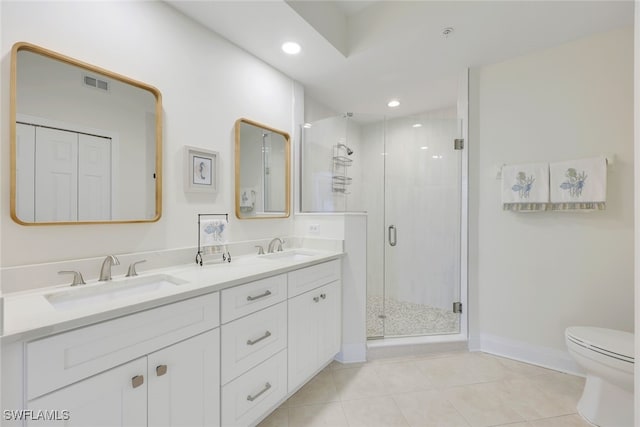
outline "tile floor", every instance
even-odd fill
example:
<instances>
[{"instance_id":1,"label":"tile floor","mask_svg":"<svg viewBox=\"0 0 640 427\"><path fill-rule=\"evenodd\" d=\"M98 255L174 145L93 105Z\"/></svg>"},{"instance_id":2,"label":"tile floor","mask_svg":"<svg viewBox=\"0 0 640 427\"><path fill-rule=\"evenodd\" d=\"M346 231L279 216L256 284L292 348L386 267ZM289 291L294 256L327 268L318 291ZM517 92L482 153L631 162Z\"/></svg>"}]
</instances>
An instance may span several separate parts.
<instances>
[{"instance_id":1,"label":"tile floor","mask_svg":"<svg viewBox=\"0 0 640 427\"><path fill-rule=\"evenodd\" d=\"M360 364L344 365L334 361L264 420L258 427L313 427L317 426L336 427L384 427L407 426L434 427L474 427L497 426L522 427L585 427L590 426L575 412L585 379L482 353L460 352L377 360Z\"/></svg>"}]
</instances>

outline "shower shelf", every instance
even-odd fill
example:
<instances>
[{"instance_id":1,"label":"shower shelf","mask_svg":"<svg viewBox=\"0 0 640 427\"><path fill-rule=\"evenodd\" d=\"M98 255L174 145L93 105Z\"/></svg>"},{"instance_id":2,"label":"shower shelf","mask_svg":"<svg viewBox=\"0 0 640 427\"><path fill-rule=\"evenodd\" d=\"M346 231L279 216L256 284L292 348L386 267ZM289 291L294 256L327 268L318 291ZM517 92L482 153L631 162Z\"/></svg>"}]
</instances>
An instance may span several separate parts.
<instances>
[{"instance_id":1,"label":"shower shelf","mask_svg":"<svg viewBox=\"0 0 640 427\"><path fill-rule=\"evenodd\" d=\"M335 163L345 166L351 166L353 160L344 156L339 155L333 157Z\"/></svg>"},{"instance_id":2,"label":"shower shelf","mask_svg":"<svg viewBox=\"0 0 640 427\"><path fill-rule=\"evenodd\" d=\"M347 189L343 187L333 187L333 192L343 193L344 194L351 194L350 192L346 191Z\"/></svg>"},{"instance_id":3,"label":"shower shelf","mask_svg":"<svg viewBox=\"0 0 640 427\"><path fill-rule=\"evenodd\" d=\"M332 191L335 193L348 194L346 186L352 184L352 178L347 176L347 168L351 166L354 160L348 157L346 157L354 153L345 144L341 143L333 146L333 157L332 180Z\"/></svg>"},{"instance_id":4,"label":"shower shelf","mask_svg":"<svg viewBox=\"0 0 640 427\"><path fill-rule=\"evenodd\" d=\"M353 178L345 176L337 175L339 176L333 176L333 179L336 183L337 184L339 183L347 185L351 184Z\"/></svg>"}]
</instances>

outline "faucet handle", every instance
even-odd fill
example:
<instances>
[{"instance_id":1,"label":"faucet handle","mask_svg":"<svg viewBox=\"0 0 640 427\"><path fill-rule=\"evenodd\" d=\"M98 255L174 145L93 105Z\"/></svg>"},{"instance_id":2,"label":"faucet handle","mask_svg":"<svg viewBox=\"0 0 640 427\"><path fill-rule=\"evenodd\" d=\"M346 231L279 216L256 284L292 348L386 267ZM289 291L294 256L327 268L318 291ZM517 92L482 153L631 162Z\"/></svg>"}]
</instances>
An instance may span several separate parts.
<instances>
[{"instance_id":1,"label":"faucet handle","mask_svg":"<svg viewBox=\"0 0 640 427\"><path fill-rule=\"evenodd\" d=\"M146 262L146 258L145 260L142 260L131 263L128 269L128 271L126 275L126 277L133 277L138 275L136 269L136 265L142 263Z\"/></svg>"},{"instance_id":2,"label":"faucet handle","mask_svg":"<svg viewBox=\"0 0 640 427\"><path fill-rule=\"evenodd\" d=\"M279 241L277 251L283 251L283 244L287 243L285 242L287 241L283 238L281 239L279 239Z\"/></svg>"},{"instance_id":3,"label":"faucet handle","mask_svg":"<svg viewBox=\"0 0 640 427\"><path fill-rule=\"evenodd\" d=\"M257 245L254 247L258 249L258 255L263 255L265 254L263 246L259 245Z\"/></svg>"},{"instance_id":4,"label":"faucet handle","mask_svg":"<svg viewBox=\"0 0 640 427\"><path fill-rule=\"evenodd\" d=\"M80 271L69 271L65 270L63 271L59 271L58 274L73 274L74 276L72 282L70 286L82 285L86 284Z\"/></svg>"}]
</instances>

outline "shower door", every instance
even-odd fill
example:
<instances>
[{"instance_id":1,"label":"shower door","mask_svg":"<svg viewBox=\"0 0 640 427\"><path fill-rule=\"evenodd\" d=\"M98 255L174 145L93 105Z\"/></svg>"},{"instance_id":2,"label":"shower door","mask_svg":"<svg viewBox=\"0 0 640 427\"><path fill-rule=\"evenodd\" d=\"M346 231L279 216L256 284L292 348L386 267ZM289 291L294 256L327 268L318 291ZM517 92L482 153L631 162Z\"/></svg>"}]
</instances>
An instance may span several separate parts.
<instances>
[{"instance_id":1,"label":"shower door","mask_svg":"<svg viewBox=\"0 0 640 427\"><path fill-rule=\"evenodd\" d=\"M422 116L387 119L383 157L384 170L383 213L384 232L381 243L384 260L382 276L384 282L382 291L371 295L369 311L368 334L370 338L378 337L453 334L460 332L460 314L454 311L454 303L460 302L460 270L462 162L462 151L454 145L460 134L460 125L458 119L444 119Z\"/></svg>"}]
</instances>

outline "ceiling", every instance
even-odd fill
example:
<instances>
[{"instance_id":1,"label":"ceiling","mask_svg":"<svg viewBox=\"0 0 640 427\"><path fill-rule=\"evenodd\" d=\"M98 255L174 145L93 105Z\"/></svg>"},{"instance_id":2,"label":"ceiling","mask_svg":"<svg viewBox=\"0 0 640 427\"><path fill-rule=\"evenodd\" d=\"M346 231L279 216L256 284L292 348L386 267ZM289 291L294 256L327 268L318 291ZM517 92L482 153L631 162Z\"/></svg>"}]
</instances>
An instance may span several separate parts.
<instances>
[{"instance_id":1,"label":"ceiling","mask_svg":"<svg viewBox=\"0 0 640 427\"><path fill-rule=\"evenodd\" d=\"M491 64L600 32L633 25L633 1L540 1L481 1L393 1L285 1L277 0L241 1L168 0L173 7L286 74L304 85L305 94L335 111L402 116L455 105L458 77L465 68ZM280 50L281 43L292 39L302 45L302 52L295 56L286 55ZM394 110L386 106L389 99L398 99L402 104ZM441 32L450 26L455 30L445 38Z\"/></svg>"}]
</instances>

